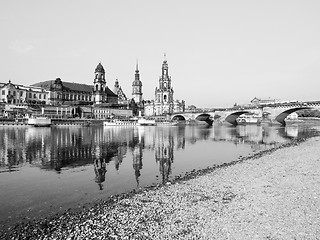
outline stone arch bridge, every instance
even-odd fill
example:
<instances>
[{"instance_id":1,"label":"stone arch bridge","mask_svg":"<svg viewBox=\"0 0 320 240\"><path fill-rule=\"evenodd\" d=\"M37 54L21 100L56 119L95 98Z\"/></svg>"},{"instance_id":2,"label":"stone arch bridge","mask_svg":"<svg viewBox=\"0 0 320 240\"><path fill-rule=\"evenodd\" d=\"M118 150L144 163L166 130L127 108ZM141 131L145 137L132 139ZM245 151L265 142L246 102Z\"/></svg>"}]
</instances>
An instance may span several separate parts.
<instances>
[{"instance_id":1,"label":"stone arch bridge","mask_svg":"<svg viewBox=\"0 0 320 240\"><path fill-rule=\"evenodd\" d=\"M213 121L214 114L206 112L198 112L196 113L177 113L172 115L171 118L173 120L185 121L190 122L203 122L208 124L211 125Z\"/></svg>"},{"instance_id":2,"label":"stone arch bridge","mask_svg":"<svg viewBox=\"0 0 320 240\"><path fill-rule=\"evenodd\" d=\"M285 126L285 120L288 115L299 110L310 109L320 109L320 101L310 101L308 102L294 102L278 103L265 105L246 107L238 107L223 109L218 109L214 111L210 112L184 113L177 113L172 115L171 119L186 121L207 122L209 125L215 119L222 123L227 122L233 125L237 125L236 119L241 115L247 113L255 114L261 117L264 116L271 123L279 123Z\"/></svg>"}]
</instances>

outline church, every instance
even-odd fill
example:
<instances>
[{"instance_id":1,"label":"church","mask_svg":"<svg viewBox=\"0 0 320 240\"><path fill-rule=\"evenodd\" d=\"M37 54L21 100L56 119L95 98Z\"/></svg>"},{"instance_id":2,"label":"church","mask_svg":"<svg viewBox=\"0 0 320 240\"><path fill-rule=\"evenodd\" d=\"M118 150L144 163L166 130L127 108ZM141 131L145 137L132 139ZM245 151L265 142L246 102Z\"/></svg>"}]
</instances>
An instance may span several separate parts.
<instances>
[{"instance_id":1,"label":"church","mask_svg":"<svg viewBox=\"0 0 320 240\"><path fill-rule=\"evenodd\" d=\"M183 112L185 111L185 102L183 101L174 100L173 96L174 92L171 82L171 77L169 74L169 70L168 63L165 55L165 58L162 64L162 74L159 78L159 86L155 90L155 99L150 101L146 101L144 107L145 112L144 112L146 116L157 116Z\"/></svg>"}]
</instances>

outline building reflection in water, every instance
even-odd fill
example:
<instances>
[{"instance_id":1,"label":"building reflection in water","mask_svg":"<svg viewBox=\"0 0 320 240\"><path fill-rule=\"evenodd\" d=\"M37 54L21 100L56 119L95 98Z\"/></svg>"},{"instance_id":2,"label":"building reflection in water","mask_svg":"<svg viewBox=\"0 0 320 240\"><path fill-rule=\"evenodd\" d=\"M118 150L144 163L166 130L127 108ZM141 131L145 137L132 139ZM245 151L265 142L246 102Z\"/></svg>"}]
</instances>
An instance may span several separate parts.
<instances>
[{"instance_id":1,"label":"building reflection in water","mask_svg":"<svg viewBox=\"0 0 320 240\"><path fill-rule=\"evenodd\" d=\"M162 177L162 183L164 183L168 181L171 174L172 165L174 158L174 140L173 133L170 128L156 128L155 147L155 157L156 161L159 165L159 170Z\"/></svg>"},{"instance_id":2,"label":"building reflection in water","mask_svg":"<svg viewBox=\"0 0 320 240\"><path fill-rule=\"evenodd\" d=\"M13 128L0 128L0 171L15 171L27 163L47 171L55 171L59 173L64 170L87 165L93 166L94 174L93 179L101 190L105 188L107 170L111 167L119 171L125 158L132 158L132 171L134 175L137 187L139 187L142 170L144 166L143 161L150 160L143 157L144 151L154 151L155 162L158 166L163 184L169 180L174 162L174 150L186 149L186 143L194 144L198 141L231 141L236 144L249 143L254 151L259 150L266 146L284 142L291 138L308 136L308 130L302 130L297 126L278 127L256 126L240 126L236 127L220 126L215 126L211 128L183 126L185 127L120 127L114 128L92 127L62 127L40 128L29 127Z\"/></svg>"},{"instance_id":3,"label":"building reflection in water","mask_svg":"<svg viewBox=\"0 0 320 240\"><path fill-rule=\"evenodd\" d=\"M96 177L95 176L95 181L98 185L100 190L103 190L103 184L101 183L105 182L105 176L107 171L106 168L106 160L102 158L98 159L95 159L93 163L94 163L94 170Z\"/></svg>"},{"instance_id":4,"label":"building reflection in water","mask_svg":"<svg viewBox=\"0 0 320 240\"><path fill-rule=\"evenodd\" d=\"M133 148L132 152L133 158L133 166L137 187L138 189L139 185L139 178L141 175L140 171L142 170L143 165L142 161L143 157L144 141L144 129L143 127L139 127L135 129L134 134L134 139L135 139L139 140L135 142L137 143Z\"/></svg>"}]
</instances>

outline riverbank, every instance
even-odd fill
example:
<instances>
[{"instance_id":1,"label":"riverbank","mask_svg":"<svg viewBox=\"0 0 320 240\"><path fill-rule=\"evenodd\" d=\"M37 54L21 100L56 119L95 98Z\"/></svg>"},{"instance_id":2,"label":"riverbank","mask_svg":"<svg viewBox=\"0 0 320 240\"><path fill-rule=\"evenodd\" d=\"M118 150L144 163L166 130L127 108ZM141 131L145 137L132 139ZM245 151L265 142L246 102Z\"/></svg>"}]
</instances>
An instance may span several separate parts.
<instances>
[{"instance_id":1,"label":"riverbank","mask_svg":"<svg viewBox=\"0 0 320 240\"><path fill-rule=\"evenodd\" d=\"M184 178L177 178L175 182L162 186L155 186L135 194L133 193L116 196L106 201L89 208L85 208L79 212L68 212L50 219L18 225L12 228L3 235L0 239L82 239L86 237L90 239L218 239L315 239L320 236L320 167L320 137L315 137L305 142L286 144L279 148L257 153L251 156L239 159L237 163L225 164L223 166L190 173Z\"/></svg>"}]
</instances>

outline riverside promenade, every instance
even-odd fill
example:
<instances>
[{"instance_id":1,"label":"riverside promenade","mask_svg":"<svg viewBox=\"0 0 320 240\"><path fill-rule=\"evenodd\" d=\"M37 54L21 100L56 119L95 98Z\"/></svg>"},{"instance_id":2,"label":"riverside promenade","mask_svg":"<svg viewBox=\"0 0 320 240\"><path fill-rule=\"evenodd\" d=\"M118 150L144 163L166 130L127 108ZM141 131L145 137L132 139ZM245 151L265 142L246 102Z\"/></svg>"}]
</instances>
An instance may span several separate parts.
<instances>
[{"instance_id":1,"label":"riverside promenade","mask_svg":"<svg viewBox=\"0 0 320 240\"><path fill-rule=\"evenodd\" d=\"M297 143L297 142L240 159L236 163L228 164L219 167L191 173L187 176L162 186L157 186L135 193L113 197L106 201L84 209L79 212L68 211L62 215L16 226L0 234L1 239L320 239L320 137L316 137Z\"/></svg>"}]
</instances>

